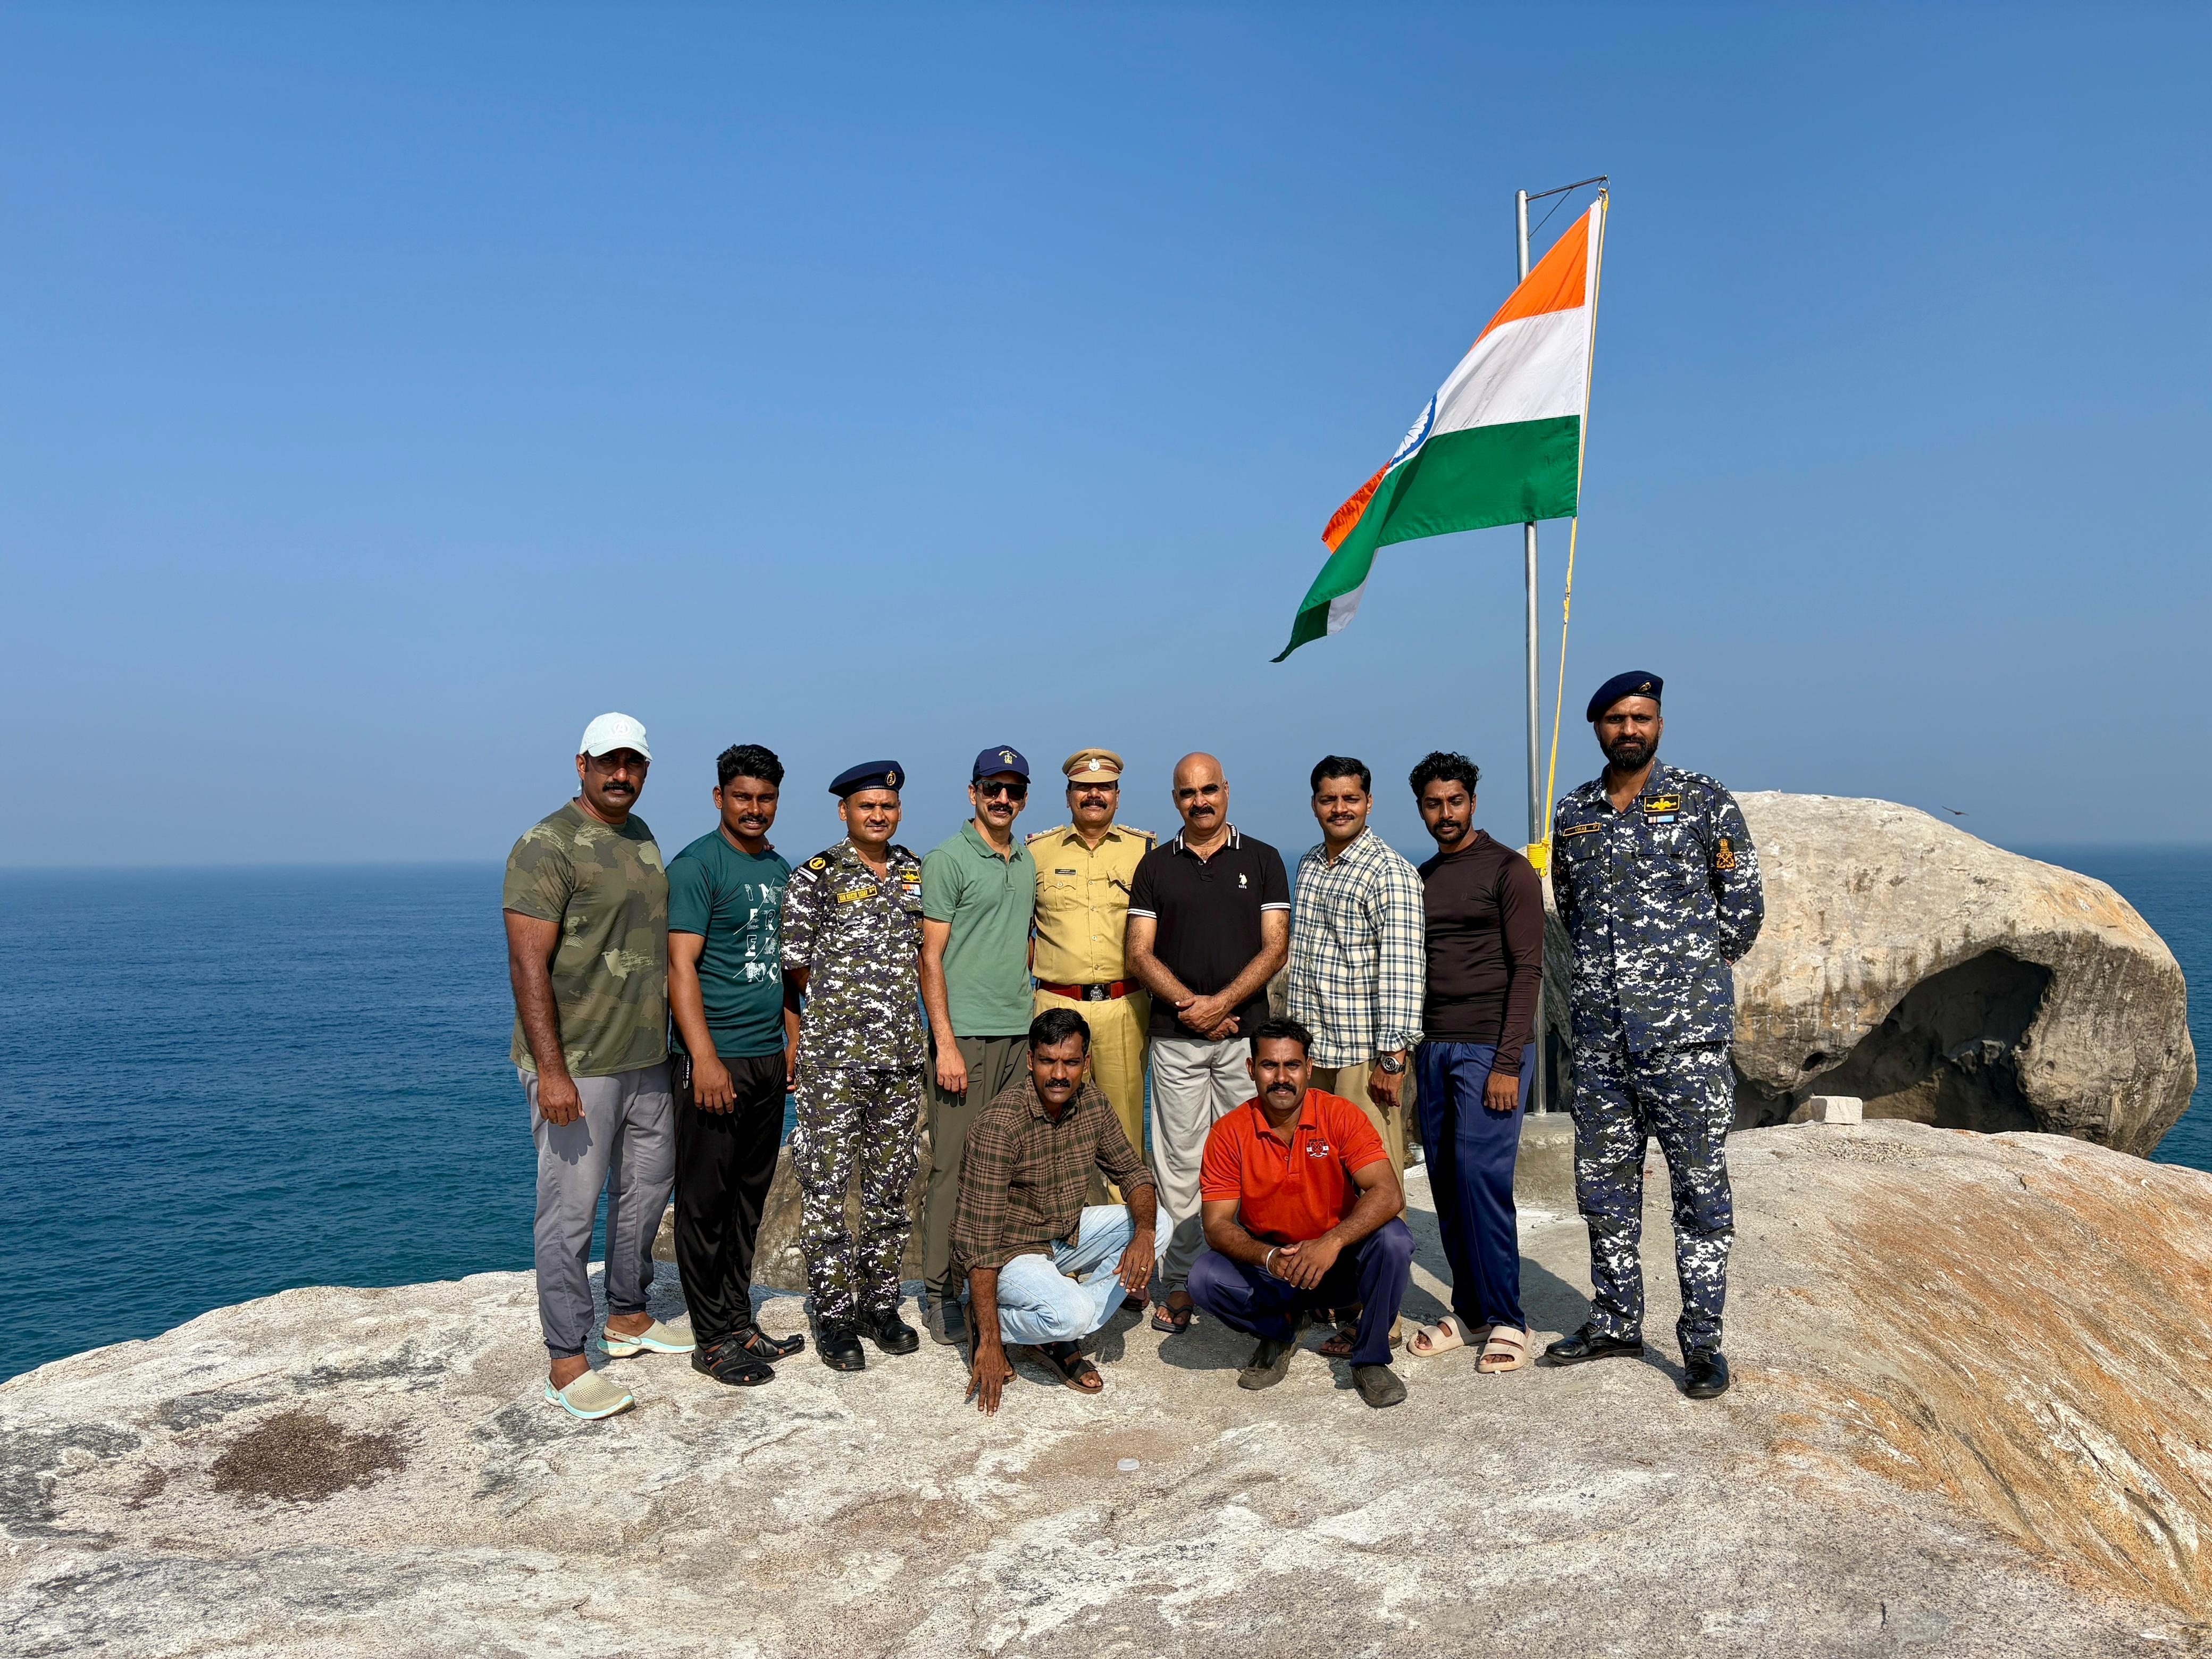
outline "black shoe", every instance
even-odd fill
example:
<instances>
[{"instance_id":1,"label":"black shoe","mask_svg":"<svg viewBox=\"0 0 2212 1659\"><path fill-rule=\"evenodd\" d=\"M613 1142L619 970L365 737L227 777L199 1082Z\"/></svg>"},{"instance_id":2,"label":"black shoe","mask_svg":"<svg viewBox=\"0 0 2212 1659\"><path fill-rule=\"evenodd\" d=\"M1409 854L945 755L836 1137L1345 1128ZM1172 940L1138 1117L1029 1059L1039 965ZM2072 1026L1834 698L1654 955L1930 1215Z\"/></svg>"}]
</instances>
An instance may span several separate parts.
<instances>
[{"instance_id":1,"label":"black shoe","mask_svg":"<svg viewBox=\"0 0 2212 1659\"><path fill-rule=\"evenodd\" d=\"M817 1329L817 1347L823 1362L830 1368L842 1371L852 1371L865 1369L865 1355L858 1335L853 1327L841 1323L823 1322Z\"/></svg>"},{"instance_id":2,"label":"black shoe","mask_svg":"<svg viewBox=\"0 0 2212 1659\"><path fill-rule=\"evenodd\" d=\"M1365 1403L1371 1408L1383 1408L1403 1402L1407 1396L1407 1389L1402 1381L1388 1364L1354 1365L1352 1372L1355 1386Z\"/></svg>"},{"instance_id":3,"label":"black shoe","mask_svg":"<svg viewBox=\"0 0 2212 1659\"><path fill-rule=\"evenodd\" d=\"M805 1345L805 1337L797 1334L780 1339L770 1337L755 1327L734 1333L728 1341L750 1358L764 1364L771 1364L793 1357L803 1351Z\"/></svg>"},{"instance_id":4,"label":"black shoe","mask_svg":"<svg viewBox=\"0 0 2212 1659\"><path fill-rule=\"evenodd\" d=\"M735 1338L696 1345L690 1358L691 1369L722 1383L738 1387L760 1386L774 1380L773 1367L747 1352Z\"/></svg>"},{"instance_id":5,"label":"black shoe","mask_svg":"<svg viewBox=\"0 0 2212 1659\"><path fill-rule=\"evenodd\" d=\"M879 1311L862 1314L860 1327L886 1354L902 1355L914 1352L920 1346L920 1335L901 1316L897 1308L894 1306Z\"/></svg>"},{"instance_id":6,"label":"black shoe","mask_svg":"<svg viewBox=\"0 0 2212 1659\"><path fill-rule=\"evenodd\" d=\"M928 1285L927 1304L923 1316L924 1326L933 1341L945 1345L957 1345L965 1340L968 1334L963 1310L958 1297L958 1280L949 1277L943 1284Z\"/></svg>"},{"instance_id":7,"label":"black shoe","mask_svg":"<svg viewBox=\"0 0 2212 1659\"><path fill-rule=\"evenodd\" d=\"M1617 1356L1640 1357L1645 1349L1640 1338L1625 1339L1598 1334L1587 1323L1573 1334L1549 1344L1539 1362L1548 1366L1566 1366Z\"/></svg>"},{"instance_id":8,"label":"black shoe","mask_svg":"<svg viewBox=\"0 0 2212 1659\"><path fill-rule=\"evenodd\" d=\"M1724 1354L1717 1349L1710 1350L1692 1350L1685 1357L1685 1378L1681 1391L1689 1398L1701 1400L1714 1398L1726 1391L1730 1386L1729 1370Z\"/></svg>"},{"instance_id":9,"label":"black shoe","mask_svg":"<svg viewBox=\"0 0 2212 1659\"><path fill-rule=\"evenodd\" d=\"M1245 1367L1240 1370L1237 1379L1238 1386L1248 1390L1261 1390L1279 1382L1286 1374L1294 1346L1292 1343L1263 1338L1258 1344Z\"/></svg>"}]
</instances>

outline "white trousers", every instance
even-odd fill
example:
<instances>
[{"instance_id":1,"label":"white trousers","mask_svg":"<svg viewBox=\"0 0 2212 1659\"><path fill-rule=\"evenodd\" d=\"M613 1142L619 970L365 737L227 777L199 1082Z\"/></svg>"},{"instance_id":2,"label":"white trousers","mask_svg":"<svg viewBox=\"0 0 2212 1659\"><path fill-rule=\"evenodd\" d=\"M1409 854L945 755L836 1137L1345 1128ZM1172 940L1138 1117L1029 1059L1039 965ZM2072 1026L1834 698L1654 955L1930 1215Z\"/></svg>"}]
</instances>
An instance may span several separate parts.
<instances>
[{"instance_id":1,"label":"white trousers","mask_svg":"<svg viewBox=\"0 0 2212 1659\"><path fill-rule=\"evenodd\" d=\"M1162 1297L1184 1287L1191 1265L1203 1246L1200 1193L1200 1168L1207 1135L1214 1122L1257 1094L1245 1064L1251 1050L1248 1039L1238 1037L1219 1042L1176 1038L1155 1039L1151 1046L1152 1166L1157 1185L1160 1232L1167 1238L1158 1265Z\"/></svg>"}]
</instances>

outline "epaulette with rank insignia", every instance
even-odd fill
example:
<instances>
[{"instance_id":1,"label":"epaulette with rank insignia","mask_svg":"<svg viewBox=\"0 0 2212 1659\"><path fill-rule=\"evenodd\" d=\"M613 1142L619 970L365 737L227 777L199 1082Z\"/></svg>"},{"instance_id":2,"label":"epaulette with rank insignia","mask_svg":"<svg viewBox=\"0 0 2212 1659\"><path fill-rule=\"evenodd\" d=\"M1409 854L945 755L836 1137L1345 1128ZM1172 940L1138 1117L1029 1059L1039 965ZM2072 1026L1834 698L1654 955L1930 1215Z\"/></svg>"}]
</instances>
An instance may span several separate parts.
<instances>
[{"instance_id":1,"label":"epaulette with rank insignia","mask_svg":"<svg viewBox=\"0 0 2212 1659\"><path fill-rule=\"evenodd\" d=\"M1157 838L1152 832L1116 823L1115 827L1117 830L1142 839L1147 850L1152 849L1157 844Z\"/></svg>"}]
</instances>

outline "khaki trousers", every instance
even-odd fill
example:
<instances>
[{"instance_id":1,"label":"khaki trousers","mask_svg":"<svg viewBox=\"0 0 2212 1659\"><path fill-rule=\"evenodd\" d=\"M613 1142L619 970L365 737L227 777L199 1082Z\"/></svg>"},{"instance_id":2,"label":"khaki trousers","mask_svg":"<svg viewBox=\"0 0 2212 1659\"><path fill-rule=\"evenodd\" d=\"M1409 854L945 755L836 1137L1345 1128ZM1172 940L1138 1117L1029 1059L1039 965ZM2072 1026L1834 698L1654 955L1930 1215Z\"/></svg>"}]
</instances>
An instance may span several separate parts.
<instances>
[{"instance_id":1,"label":"khaki trousers","mask_svg":"<svg viewBox=\"0 0 2212 1659\"><path fill-rule=\"evenodd\" d=\"M1145 1085L1150 996L1138 990L1119 999L1098 1002L1081 1002L1040 990L1035 992L1033 1014L1040 1014L1054 1007L1071 1008L1084 1017L1091 1032L1091 1066L1092 1078L1105 1093L1135 1152L1145 1152Z\"/></svg>"},{"instance_id":2,"label":"khaki trousers","mask_svg":"<svg viewBox=\"0 0 2212 1659\"><path fill-rule=\"evenodd\" d=\"M1401 1078L1400 1105L1387 1109L1371 1098L1368 1086L1372 1063L1334 1068L1316 1066L1311 1076L1311 1085L1356 1104L1380 1135L1392 1167L1402 1187L1407 1155L1406 1108L1413 1095L1410 1054L1407 1070ZM1401 1340L1402 1319L1395 1319L1390 1328L1390 1341L1395 1345Z\"/></svg>"},{"instance_id":3,"label":"khaki trousers","mask_svg":"<svg viewBox=\"0 0 2212 1659\"><path fill-rule=\"evenodd\" d=\"M1407 1158L1406 1104L1412 1092L1412 1069L1409 1062L1407 1073L1401 1077L1400 1105L1388 1110L1370 1097L1369 1082L1371 1066L1366 1064L1336 1068L1314 1067L1311 1085L1346 1099L1357 1105L1381 1136L1394 1171L1402 1182Z\"/></svg>"}]
</instances>

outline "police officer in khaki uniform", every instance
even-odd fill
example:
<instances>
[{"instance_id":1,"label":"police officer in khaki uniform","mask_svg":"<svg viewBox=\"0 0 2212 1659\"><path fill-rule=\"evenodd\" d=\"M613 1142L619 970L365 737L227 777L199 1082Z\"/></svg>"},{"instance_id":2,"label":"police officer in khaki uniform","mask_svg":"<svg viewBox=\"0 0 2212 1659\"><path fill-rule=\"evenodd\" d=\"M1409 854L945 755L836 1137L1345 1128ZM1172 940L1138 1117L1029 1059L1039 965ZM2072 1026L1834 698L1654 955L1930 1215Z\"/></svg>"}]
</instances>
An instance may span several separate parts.
<instances>
[{"instance_id":1,"label":"police officer in khaki uniform","mask_svg":"<svg viewBox=\"0 0 2212 1659\"><path fill-rule=\"evenodd\" d=\"M1119 802L1122 757L1108 749L1079 750L1063 763L1073 823L1030 835L1026 843L1036 865L1037 886L1032 969L1037 981L1034 1012L1074 1006L1091 1027L1091 1075L1105 1092L1133 1147L1142 1150L1149 995L1135 980L1125 977L1123 943L1132 880L1139 860L1155 845L1153 835L1114 822Z\"/></svg>"}]
</instances>

